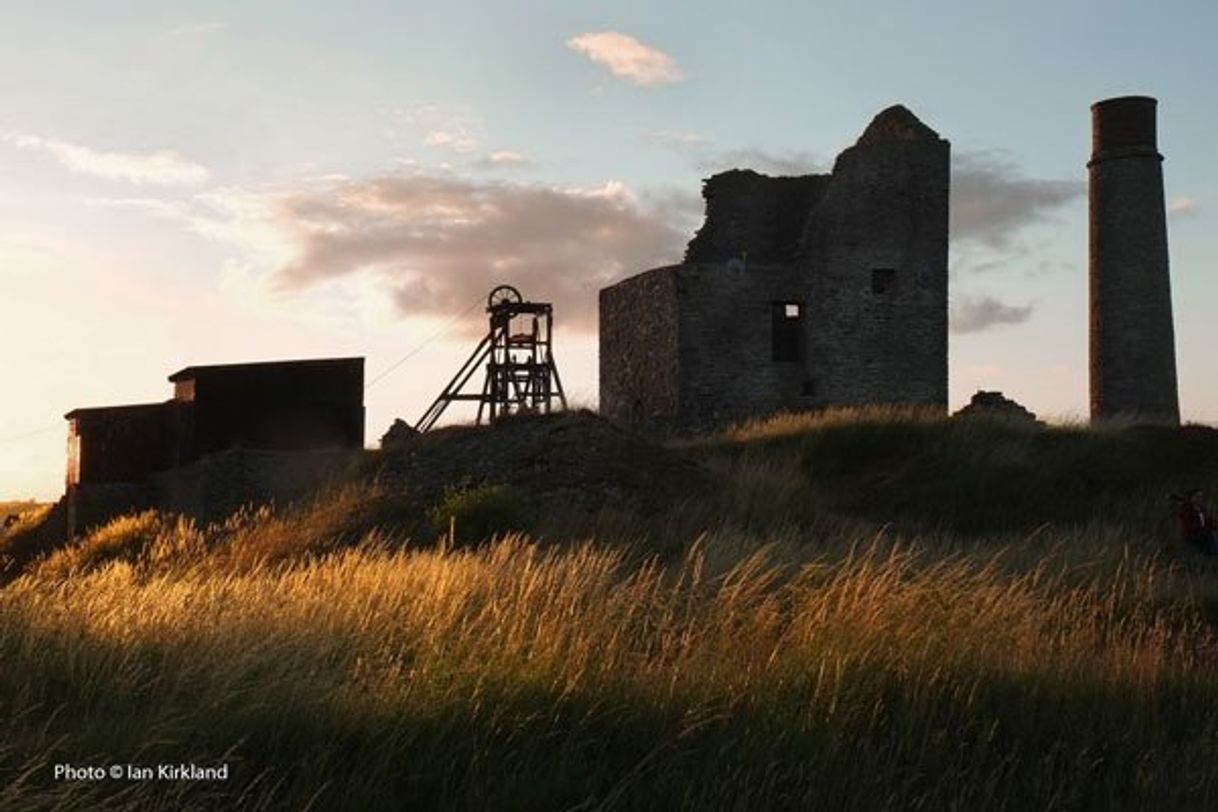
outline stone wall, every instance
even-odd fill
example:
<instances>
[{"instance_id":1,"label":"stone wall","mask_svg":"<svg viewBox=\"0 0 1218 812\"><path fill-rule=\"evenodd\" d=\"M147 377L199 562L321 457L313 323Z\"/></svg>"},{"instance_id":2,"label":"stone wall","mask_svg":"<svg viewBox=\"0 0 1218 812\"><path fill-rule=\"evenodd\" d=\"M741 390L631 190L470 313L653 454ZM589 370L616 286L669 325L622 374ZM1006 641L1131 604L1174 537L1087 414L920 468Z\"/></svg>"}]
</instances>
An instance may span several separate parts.
<instances>
[{"instance_id":1,"label":"stone wall","mask_svg":"<svg viewBox=\"0 0 1218 812\"><path fill-rule=\"evenodd\" d=\"M807 277L811 304L807 374L815 381L818 401L824 404L914 404L947 408L947 266L950 158L948 142L937 139L899 139L858 144L839 155L828 193L810 220L805 237Z\"/></svg>"},{"instance_id":2,"label":"stone wall","mask_svg":"<svg viewBox=\"0 0 1218 812\"><path fill-rule=\"evenodd\" d=\"M601 291L601 404L604 415L619 421L641 416L686 426L707 427L792 410L840 405L893 404L947 407L947 270L950 145L905 108L895 105L876 116L856 144L839 155L832 174L773 179L745 169L726 172L705 181L706 221L689 245L684 265L647 272ZM799 307L798 352L774 354L776 322L773 308L788 303Z\"/></svg>"},{"instance_id":3,"label":"stone wall","mask_svg":"<svg viewBox=\"0 0 1218 812\"><path fill-rule=\"evenodd\" d=\"M680 318L680 424L688 426L713 426L769 414L785 409L806 408L812 402L802 394L806 375L801 361L773 361L773 306L784 303L798 304L804 315L800 323L807 326L807 290L802 274L788 265L718 264L682 265L677 275Z\"/></svg>"},{"instance_id":4,"label":"stone wall","mask_svg":"<svg viewBox=\"0 0 1218 812\"><path fill-rule=\"evenodd\" d=\"M703 196L706 202L706 217L703 225L688 245L685 263L725 262L741 258L747 262L775 264L791 261L798 251L801 235L809 214L825 192L829 179L828 175L811 175L788 177L770 177L751 170L732 170L715 175L703 182Z\"/></svg>"},{"instance_id":5,"label":"stone wall","mask_svg":"<svg viewBox=\"0 0 1218 812\"><path fill-rule=\"evenodd\" d=\"M154 489L146 483L118 483L95 483L73 484L68 486L63 501L66 513L67 538L82 535L120 516L143 511L156 506Z\"/></svg>"},{"instance_id":6,"label":"stone wall","mask_svg":"<svg viewBox=\"0 0 1218 812\"><path fill-rule=\"evenodd\" d=\"M117 517L152 508L180 514L202 522L222 520L246 505L289 504L309 497L328 486L339 482L353 472L368 452L361 450L334 450L283 452L238 449L205 456L190 464L154 474L149 483L90 483L69 485L60 505L64 517L63 526L69 538L85 534Z\"/></svg>"},{"instance_id":7,"label":"stone wall","mask_svg":"<svg viewBox=\"0 0 1218 812\"><path fill-rule=\"evenodd\" d=\"M674 265L637 275L599 292L600 345L599 364L600 413L618 422L634 425L671 422L676 419L679 410L678 383L677 269Z\"/></svg>"},{"instance_id":8,"label":"stone wall","mask_svg":"<svg viewBox=\"0 0 1218 812\"><path fill-rule=\"evenodd\" d=\"M233 450L205 456L194 463L157 474L152 480L158 509L191 517L202 523L221 520L244 506L273 503L281 505L307 498L328 485L338 482L354 469L367 453L361 450L339 450L282 452L251 450Z\"/></svg>"}]
</instances>

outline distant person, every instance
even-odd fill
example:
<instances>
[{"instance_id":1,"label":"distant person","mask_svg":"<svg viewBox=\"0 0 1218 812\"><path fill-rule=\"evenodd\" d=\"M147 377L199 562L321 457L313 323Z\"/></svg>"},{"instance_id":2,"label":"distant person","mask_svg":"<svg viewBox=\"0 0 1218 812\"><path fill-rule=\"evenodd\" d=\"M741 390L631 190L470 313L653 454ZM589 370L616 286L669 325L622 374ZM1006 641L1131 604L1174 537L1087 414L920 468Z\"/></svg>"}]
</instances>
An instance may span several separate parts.
<instances>
[{"instance_id":1,"label":"distant person","mask_svg":"<svg viewBox=\"0 0 1218 812\"><path fill-rule=\"evenodd\" d=\"M1182 540L1207 555L1218 555L1218 529L1213 518L1202 506L1202 492L1195 489L1184 495L1173 494L1172 499L1176 506Z\"/></svg>"}]
</instances>

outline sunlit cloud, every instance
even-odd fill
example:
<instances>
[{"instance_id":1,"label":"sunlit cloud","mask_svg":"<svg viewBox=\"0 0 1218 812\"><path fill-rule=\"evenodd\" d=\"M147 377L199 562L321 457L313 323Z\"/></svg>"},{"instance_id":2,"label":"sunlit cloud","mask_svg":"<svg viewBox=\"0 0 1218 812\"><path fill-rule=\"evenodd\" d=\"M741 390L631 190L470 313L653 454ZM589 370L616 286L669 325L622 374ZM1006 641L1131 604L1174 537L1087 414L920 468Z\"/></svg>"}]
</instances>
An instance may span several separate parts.
<instances>
[{"instance_id":1,"label":"sunlit cloud","mask_svg":"<svg viewBox=\"0 0 1218 812\"><path fill-rule=\"evenodd\" d=\"M531 161L519 152L508 150L499 150L491 153L475 162L476 166L486 169L498 169L523 168L532 165Z\"/></svg>"},{"instance_id":2,"label":"sunlit cloud","mask_svg":"<svg viewBox=\"0 0 1218 812\"><path fill-rule=\"evenodd\" d=\"M999 325L1017 324L1026 322L1034 312L1034 304L1018 306L1009 305L989 296L974 297L965 295L952 305L949 322L951 332L960 334L977 333Z\"/></svg>"},{"instance_id":3,"label":"sunlit cloud","mask_svg":"<svg viewBox=\"0 0 1218 812\"><path fill-rule=\"evenodd\" d=\"M774 176L794 176L829 172L829 167L816 156L809 152L798 150L782 152L774 152L753 148L722 150L698 161L698 167L704 172L719 172L737 168L748 169Z\"/></svg>"},{"instance_id":4,"label":"sunlit cloud","mask_svg":"<svg viewBox=\"0 0 1218 812\"><path fill-rule=\"evenodd\" d=\"M1084 196L1085 186L1082 181L1027 178L1005 153L990 151L960 151L953 155L950 214L952 241L974 244L1007 255L1005 259L1020 251L1016 236L1024 227L1048 221L1053 212ZM697 134L664 130L647 134L648 141L685 155L702 172L715 173L733 169L749 169L769 175L799 175L831 172L833 163L807 150L776 151L751 147L725 149L717 148L711 139ZM1176 214L1185 214L1194 210L1191 198L1177 198ZM1000 266L1005 260L992 258L976 268Z\"/></svg>"},{"instance_id":5,"label":"sunlit cloud","mask_svg":"<svg viewBox=\"0 0 1218 812\"><path fill-rule=\"evenodd\" d=\"M387 133L391 139L414 146L420 144L439 150L467 155L478 150L484 140L484 127L480 117L466 105L417 104L387 111L388 127Z\"/></svg>"},{"instance_id":6,"label":"sunlit cloud","mask_svg":"<svg viewBox=\"0 0 1218 812\"><path fill-rule=\"evenodd\" d=\"M828 172L830 168L822 159L810 152L803 150L774 151L752 147L724 149L717 146L712 138L698 133L668 130L647 133L644 137L648 142L685 156L700 172L715 173L732 169L750 169L764 174L786 176Z\"/></svg>"},{"instance_id":7,"label":"sunlit cloud","mask_svg":"<svg viewBox=\"0 0 1218 812\"><path fill-rule=\"evenodd\" d=\"M102 151L54 139L22 133L7 133L2 136L4 141L20 148L39 151L49 155L69 170L108 179L148 185L193 185L205 182L209 175L207 168L170 150L137 153Z\"/></svg>"},{"instance_id":8,"label":"sunlit cloud","mask_svg":"<svg viewBox=\"0 0 1218 812\"><path fill-rule=\"evenodd\" d=\"M332 283L355 283L366 293L373 287L405 317L446 317L460 312L498 283L516 284L527 296L554 302L563 323L588 332L595 323L598 290L631 274L681 258L689 224L684 199L638 195L618 181L591 187L562 186L479 180L449 172L414 170L357 180L308 183L280 190L223 190L201 195L180 216L195 232L239 246L249 255L231 274L247 287L259 281L285 295L301 295Z\"/></svg>"},{"instance_id":9,"label":"sunlit cloud","mask_svg":"<svg viewBox=\"0 0 1218 812\"><path fill-rule=\"evenodd\" d=\"M1197 202L1193 197L1181 196L1173 198L1169 203L1167 211L1169 216L1173 218L1179 218L1190 217L1196 214L1199 208Z\"/></svg>"},{"instance_id":10,"label":"sunlit cloud","mask_svg":"<svg viewBox=\"0 0 1218 812\"><path fill-rule=\"evenodd\" d=\"M428 133L424 140L426 146L446 148L461 154L465 154L475 151L480 145L479 138L469 131L459 126L449 130L435 130Z\"/></svg>"},{"instance_id":11,"label":"sunlit cloud","mask_svg":"<svg viewBox=\"0 0 1218 812\"><path fill-rule=\"evenodd\" d=\"M614 31L584 33L566 40L567 47L608 68L612 74L639 86L647 86L679 82L685 77L672 57L630 36Z\"/></svg>"}]
</instances>

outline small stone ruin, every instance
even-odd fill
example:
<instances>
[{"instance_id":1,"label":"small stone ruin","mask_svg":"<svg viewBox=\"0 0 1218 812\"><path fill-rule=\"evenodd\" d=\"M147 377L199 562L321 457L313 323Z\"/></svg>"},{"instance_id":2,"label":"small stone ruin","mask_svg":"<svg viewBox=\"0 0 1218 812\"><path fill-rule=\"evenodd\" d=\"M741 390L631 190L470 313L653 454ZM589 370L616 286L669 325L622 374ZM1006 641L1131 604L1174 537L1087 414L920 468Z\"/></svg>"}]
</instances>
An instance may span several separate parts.
<instances>
[{"instance_id":1,"label":"small stone ruin","mask_svg":"<svg viewBox=\"0 0 1218 812\"><path fill-rule=\"evenodd\" d=\"M1041 423L1035 414L1015 401L1005 397L1000 391L990 391L978 390L967 405L955 413L954 417L997 417L1033 423Z\"/></svg>"}]
</instances>

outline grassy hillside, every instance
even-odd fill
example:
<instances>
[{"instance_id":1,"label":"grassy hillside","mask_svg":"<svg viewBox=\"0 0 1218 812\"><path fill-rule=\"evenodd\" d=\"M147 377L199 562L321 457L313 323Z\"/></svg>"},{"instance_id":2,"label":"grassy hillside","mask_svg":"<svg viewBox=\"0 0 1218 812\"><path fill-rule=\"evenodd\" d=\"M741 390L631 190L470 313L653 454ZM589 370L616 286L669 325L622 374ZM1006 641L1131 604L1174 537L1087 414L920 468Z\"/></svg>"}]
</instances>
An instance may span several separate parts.
<instances>
[{"instance_id":1,"label":"grassy hillside","mask_svg":"<svg viewBox=\"0 0 1218 812\"><path fill-rule=\"evenodd\" d=\"M39 507L40 504L34 500L10 500L8 501L0 500L0 519L10 515L21 515Z\"/></svg>"},{"instance_id":2,"label":"grassy hillside","mask_svg":"<svg viewBox=\"0 0 1218 812\"><path fill-rule=\"evenodd\" d=\"M819 415L793 415L739 428L723 436L694 444L691 450L727 472L753 469L743 483L760 491L762 481L773 499L786 492L792 503L767 505L763 515L796 512L811 490L818 499L811 513L828 511L863 517L921 531L944 531L971 536L1095 522L1110 522L1147 533L1169 532L1168 494L1196 487L1218 493L1218 430L1208 427L1114 426L1100 429L1078 426L1045 427L1002 419L945 419L918 413L884 410L842 411Z\"/></svg>"},{"instance_id":3,"label":"grassy hillside","mask_svg":"<svg viewBox=\"0 0 1218 812\"><path fill-rule=\"evenodd\" d=\"M428 482L397 475L444 453L442 439L379 461L371 478L294 510L252 512L206 530L153 512L127 518L33 562L0 596L0 809L1209 809L1218 804L1218 644L1213 628L1218 568L1174 543L1165 524L1167 492L1183 485L1218 485L1213 431L1035 429L999 423L958 424L912 414L864 413L777 420L666 450L612 432L585 414L523 424L493 439L502 446L488 475L452 463ZM151 765L165 761L230 765L226 782L56 781L55 763ZM602 446L579 472L552 476L529 437L553 444L556 431L572 449ZM461 532L524 524L526 530L483 545ZM639 467L613 483L625 447ZM673 477L650 483L638 470Z\"/></svg>"},{"instance_id":4,"label":"grassy hillside","mask_svg":"<svg viewBox=\"0 0 1218 812\"><path fill-rule=\"evenodd\" d=\"M9 501L0 501L0 536L6 532L15 532L19 528L19 524L10 524L6 529L2 523L10 517L16 517L19 523L27 525L37 520L49 505L32 500L11 500Z\"/></svg>"}]
</instances>

